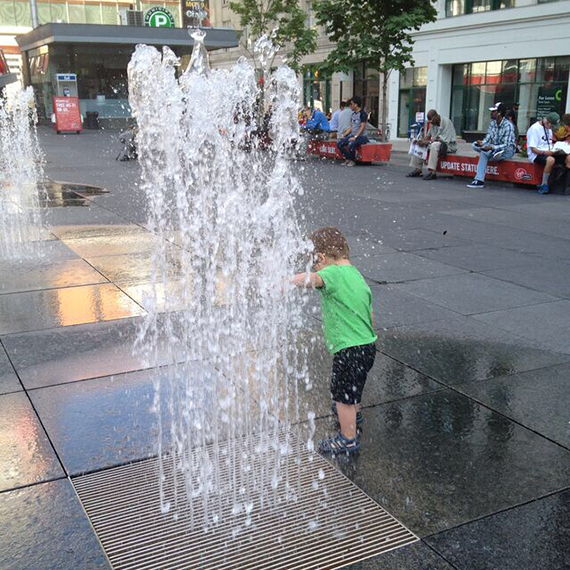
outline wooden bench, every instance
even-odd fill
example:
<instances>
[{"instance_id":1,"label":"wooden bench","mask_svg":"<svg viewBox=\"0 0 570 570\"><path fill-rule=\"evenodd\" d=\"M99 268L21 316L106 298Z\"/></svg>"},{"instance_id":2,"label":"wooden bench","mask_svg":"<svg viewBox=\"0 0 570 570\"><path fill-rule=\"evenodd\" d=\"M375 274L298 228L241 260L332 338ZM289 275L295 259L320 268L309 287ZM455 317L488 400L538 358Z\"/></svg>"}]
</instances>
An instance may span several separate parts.
<instances>
[{"instance_id":1,"label":"wooden bench","mask_svg":"<svg viewBox=\"0 0 570 570\"><path fill-rule=\"evenodd\" d=\"M508 159L498 162L489 162L487 168L485 180L494 181L510 182L516 184L539 185L542 180L543 166L532 163L525 159ZM478 160L478 156L465 156L450 154L445 158L440 159L438 163L437 172L444 174L474 178L476 173Z\"/></svg>"},{"instance_id":2,"label":"wooden bench","mask_svg":"<svg viewBox=\"0 0 570 570\"><path fill-rule=\"evenodd\" d=\"M356 161L363 163L388 163L391 157L392 145L391 143L370 142L359 147L356 154ZM325 141L311 141L308 147L308 153L310 154L332 159L345 160L345 158L338 149L337 144L337 140L327 140Z\"/></svg>"}]
</instances>

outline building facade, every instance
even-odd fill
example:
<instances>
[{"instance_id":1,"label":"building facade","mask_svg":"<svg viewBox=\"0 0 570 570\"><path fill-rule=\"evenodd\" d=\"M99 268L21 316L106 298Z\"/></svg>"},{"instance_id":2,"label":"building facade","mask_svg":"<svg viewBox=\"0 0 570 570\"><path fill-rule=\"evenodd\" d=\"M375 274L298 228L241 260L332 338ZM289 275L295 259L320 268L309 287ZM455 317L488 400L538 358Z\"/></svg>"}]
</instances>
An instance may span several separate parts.
<instances>
[{"instance_id":1,"label":"building facade","mask_svg":"<svg viewBox=\"0 0 570 570\"><path fill-rule=\"evenodd\" d=\"M518 130L524 134L531 123L552 111L562 114L570 112L568 86L570 66L570 1L510 0L440 0L438 7L439 19L414 34L414 68L391 75L389 89L389 120L399 137L407 136L409 124L415 120L417 114L433 108L452 119L458 133L468 140L477 139L487 128L490 121L488 108L499 101L516 111Z\"/></svg>"},{"instance_id":2,"label":"building facade","mask_svg":"<svg viewBox=\"0 0 570 570\"><path fill-rule=\"evenodd\" d=\"M522 134L534 120L554 110L560 114L570 111L568 84L570 61L570 0L437 0L438 19L414 34L413 66L402 73L394 72L390 75L388 90L389 125L392 138L407 137L410 125L423 117L428 109L433 108L454 121L458 134L469 139L476 138L486 130L490 120L488 108L500 100L516 111L518 128ZM361 96L371 117L370 123L377 125L381 104L381 80L377 72L356 61L352 73L322 76L316 65L325 60L332 46L321 31L316 52L304 59L305 71L299 79L303 95L303 103L329 111L337 108L340 101L354 95ZM213 26L239 28L239 18L230 11L229 0L210 0ZM212 57L213 64L222 67L230 65L245 52L239 48L217 51ZM300 0L308 14L308 26L314 26L311 0Z\"/></svg>"}]
</instances>

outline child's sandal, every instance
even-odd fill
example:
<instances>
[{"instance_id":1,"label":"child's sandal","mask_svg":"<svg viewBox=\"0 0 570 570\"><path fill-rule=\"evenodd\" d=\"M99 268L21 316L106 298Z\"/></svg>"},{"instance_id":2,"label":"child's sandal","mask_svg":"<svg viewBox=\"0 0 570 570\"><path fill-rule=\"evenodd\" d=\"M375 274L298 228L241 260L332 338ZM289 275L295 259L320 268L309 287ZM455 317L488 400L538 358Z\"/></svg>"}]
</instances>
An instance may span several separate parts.
<instances>
[{"instance_id":1,"label":"child's sandal","mask_svg":"<svg viewBox=\"0 0 570 570\"><path fill-rule=\"evenodd\" d=\"M322 453L337 455L345 454L349 455L360 451L360 444L358 437L354 439L349 439L345 437L340 432L335 436L325 440L320 440L318 443L318 450Z\"/></svg>"}]
</instances>

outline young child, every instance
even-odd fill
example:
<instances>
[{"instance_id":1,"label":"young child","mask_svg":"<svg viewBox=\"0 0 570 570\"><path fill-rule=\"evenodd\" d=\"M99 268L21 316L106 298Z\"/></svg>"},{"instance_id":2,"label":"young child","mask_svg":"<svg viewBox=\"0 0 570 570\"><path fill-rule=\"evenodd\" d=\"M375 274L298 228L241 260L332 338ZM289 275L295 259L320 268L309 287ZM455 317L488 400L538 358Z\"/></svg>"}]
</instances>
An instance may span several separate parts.
<instances>
[{"instance_id":1,"label":"young child","mask_svg":"<svg viewBox=\"0 0 570 570\"><path fill-rule=\"evenodd\" d=\"M361 274L349 261L349 249L346 239L336 227L325 227L314 232L311 237L314 246L313 259L315 272L297 274L291 282L298 287L316 288L320 292L326 348L334 356L332 369L331 388L333 412L337 413L341 431L332 438L320 441L318 445L319 451L336 455L343 453L348 454L359 452L360 444L357 427L363 420L360 410L361 397L368 373L373 365L376 353L375 342L377 338L373 326L372 300L371 291Z\"/></svg>"}]
</instances>

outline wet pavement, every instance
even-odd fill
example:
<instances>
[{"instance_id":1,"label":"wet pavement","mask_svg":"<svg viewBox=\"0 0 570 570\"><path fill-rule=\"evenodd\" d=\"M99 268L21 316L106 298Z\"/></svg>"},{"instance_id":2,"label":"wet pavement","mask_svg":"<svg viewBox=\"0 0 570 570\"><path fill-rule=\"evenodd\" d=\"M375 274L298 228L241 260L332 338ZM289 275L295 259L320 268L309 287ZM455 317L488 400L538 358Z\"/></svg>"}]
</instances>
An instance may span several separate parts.
<instances>
[{"instance_id":1,"label":"wet pavement","mask_svg":"<svg viewBox=\"0 0 570 570\"><path fill-rule=\"evenodd\" d=\"M343 473L420 537L419 542L348 567L352 570L564 570L570 567L570 284L570 197L540 196L530 190L503 186L468 191L463 180L424 181L404 178L405 169L394 165L347 169L312 159L300 166L306 192L298 203L307 230L326 225L337 225L349 238L353 259L371 285L379 337L377 358L365 389L362 452L354 461L333 461ZM45 200L45 257L37 262L0 262L0 568L9 570L100 570L110 568L67 477L151 456L157 451L152 396L157 373L131 351L149 287L149 255L155 239L145 228L145 202L137 183L138 164L114 162L119 147L111 134L100 132L74 138L42 132L49 178L71 182L50 185ZM322 346L317 298L308 307L306 329L297 341L310 347L310 387L301 389L301 421L315 411L319 436L334 431L327 388L331 359ZM177 248L175 235L169 247L174 289L163 293L162 311L176 311Z\"/></svg>"}]
</instances>

